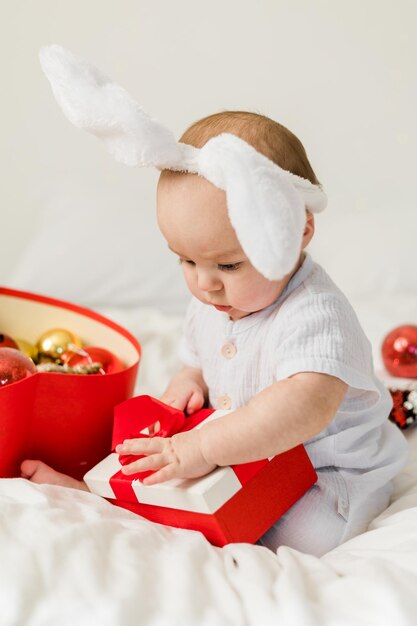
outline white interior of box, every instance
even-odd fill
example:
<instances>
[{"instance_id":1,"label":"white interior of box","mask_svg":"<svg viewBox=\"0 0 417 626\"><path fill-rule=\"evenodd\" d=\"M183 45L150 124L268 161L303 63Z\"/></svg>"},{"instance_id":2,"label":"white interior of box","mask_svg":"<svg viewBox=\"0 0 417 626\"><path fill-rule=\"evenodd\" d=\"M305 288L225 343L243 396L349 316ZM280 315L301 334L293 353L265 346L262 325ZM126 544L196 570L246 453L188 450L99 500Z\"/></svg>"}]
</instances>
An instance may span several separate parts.
<instances>
[{"instance_id":1,"label":"white interior of box","mask_svg":"<svg viewBox=\"0 0 417 626\"><path fill-rule=\"evenodd\" d=\"M52 328L64 328L76 334L83 341L86 346L98 346L109 350L118 356L127 367L134 365L138 360L138 352L134 345L123 335L116 330L99 321L77 312L57 306L14 296L0 294L0 331L10 335L15 339L23 339L33 344L37 342L41 334Z\"/></svg>"}]
</instances>

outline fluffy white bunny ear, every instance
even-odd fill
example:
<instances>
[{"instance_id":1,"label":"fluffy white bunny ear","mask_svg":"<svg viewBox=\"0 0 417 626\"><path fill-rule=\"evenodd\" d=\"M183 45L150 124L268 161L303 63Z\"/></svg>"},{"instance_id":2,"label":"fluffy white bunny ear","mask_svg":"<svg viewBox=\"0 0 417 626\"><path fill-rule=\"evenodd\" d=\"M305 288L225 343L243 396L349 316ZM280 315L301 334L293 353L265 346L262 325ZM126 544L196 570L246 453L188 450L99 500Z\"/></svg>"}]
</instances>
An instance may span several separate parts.
<instances>
[{"instance_id":1,"label":"fluffy white bunny ear","mask_svg":"<svg viewBox=\"0 0 417 626\"><path fill-rule=\"evenodd\" d=\"M287 173L244 141L232 134L221 134L207 142L200 152L198 161L200 173L216 186L226 191L228 211L229 217L244 251L255 268L269 280L280 280L293 269L297 262L299 256L305 222L305 205L301 196L287 177Z\"/></svg>"},{"instance_id":2,"label":"fluffy white bunny ear","mask_svg":"<svg viewBox=\"0 0 417 626\"><path fill-rule=\"evenodd\" d=\"M40 59L42 68L51 84L54 95L67 118L76 126L89 132L103 140L108 150L117 160L129 165L145 166L150 165L162 168L183 169L184 150L177 142L172 132L157 121L148 116L126 90L114 82L95 67L82 61L63 47L56 45L41 48Z\"/></svg>"},{"instance_id":3,"label":"fluffy white bunny ear","mask_svg":"<svg viewBox=\"0 0 417 626\"><path fill-rule=\"evenodd\" d=\"M110 152L116 159L128 165L151 166L200 174L216 186L226 191L229 216L243 249L256 269L270 280L280 280L293 269L299 256L305 222L305 206L317 213L327 205L327 197L320 187L281 168L237 136L226 133L213 138L201 149L176 142L171 131L147 115L129 93L93 66L83 62L62 47L54 45L42 49L40 53L41 65L51 84L53 92L64 113L71 122L102 139Z\"/></svg>"}]
</instances>

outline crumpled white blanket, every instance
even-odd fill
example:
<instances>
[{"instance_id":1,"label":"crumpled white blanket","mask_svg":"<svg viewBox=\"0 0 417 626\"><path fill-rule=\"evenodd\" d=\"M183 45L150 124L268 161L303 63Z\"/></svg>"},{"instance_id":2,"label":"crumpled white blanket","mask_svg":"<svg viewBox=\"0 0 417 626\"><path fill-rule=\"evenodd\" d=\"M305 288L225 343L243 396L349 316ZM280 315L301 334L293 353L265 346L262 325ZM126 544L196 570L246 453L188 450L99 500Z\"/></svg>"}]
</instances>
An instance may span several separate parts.
<instances>
[{"instance_id":1,"label":"crumpled white blanket","mask_svg":"<svg viewBox=\"0 0 417 626\"><path fill-rule=\"evenodd\" d=\"M279 548L276 555L262 547L235 543L222 549L211 546L200 533L169 528L149 522L92 494L54 486L34 485L22 479L0 479L0 626L86 625L91 626L173 626L204 625L275 626L412 626L417 618L417 428L408 434L410 445L410 463L395 480L395 494L391 506L372 523L369 530L320 558L315 557L284 547ZM143 314L138 333L145 349L138 390L157 394L160 390L150 382L160 371L162 388L177 365L175 351L181 324L178 319L164 325L162 318ZM161 325L166 329L165 335L160 333Z\"/></svg>"},{"instance_id":2,"label":"crumpled white blanket","mask_svg":"<svg viewBox=\"0 0 417 626\"><path fill-rule=\"evenodd\" d=\"M414 458L396 481L395 501L371 526L370 530L332 551L320 559L285 547L279 548L276 555L262 547L245 544L232 544L222 549L211 546L200 533L169 528L149 522L92 494L54 486L38 486L21 479L0 480L0 613L2 626L21 624L32 626L50 624L86 626L189 625L263 625L337 626L341 625L410 626L416 623L417 545L417 434L415 430L409 438L414 440Z\"/></svg>"}]
</instances>

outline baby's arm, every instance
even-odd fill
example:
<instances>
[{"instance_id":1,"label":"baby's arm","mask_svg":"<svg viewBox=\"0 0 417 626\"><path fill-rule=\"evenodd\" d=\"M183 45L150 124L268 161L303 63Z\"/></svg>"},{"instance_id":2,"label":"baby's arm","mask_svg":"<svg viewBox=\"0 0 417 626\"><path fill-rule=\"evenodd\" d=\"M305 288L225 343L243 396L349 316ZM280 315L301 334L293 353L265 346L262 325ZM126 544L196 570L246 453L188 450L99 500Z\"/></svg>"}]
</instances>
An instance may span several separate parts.
<instances>
[{"instance_id":1,"label":"baby's arm","mask_svg":"<svg viewBox=\"0 0 417 626\"><path fill-rule=\"evenodd\" d=\"M275 383L256 395L247 405L205 425L201 428L177 434L170 438L131 439L116 447L118 454L145 454L146 457L123 467L123 473L128 474L146 470L159 470L144 480L145 484L152 484L176 477L191 478L205 475L217 466L223 466L253 461L276 455L304 442L325 428L335 415L348 386L339 379L325 374L313 373L301 373Z\"/></svg>"},{"instance_id":2,"label":"baby's arm","mask_svg":"<svg viewBox=\"0 0 417 626\"><path fill-rule=\"evenodd\" d=\"M197 368L188 367L184 367L170 382L167 388L161 398L161 401L169 405L184 411L188 414L191 414L202 408L207 398L208 392L207 386L204 381L201 370Z\"/></svg>"},{"instance_id":3,"label":"baby's arm","mask_svg":"<svg viewBox=\"0 0 417 626\"><path fill-rule=\"evenodd\" d=\"M222 466L253 461L279 454L309 439L323 430L334 417L347 389L347 385L339 379L326 374L306 372L298 374L278 382L265 389L252 398L246 406L242 407L223 417L208 423L200 430L201 440L201 453L207 462Z\"/></svg>"}]
</instances>

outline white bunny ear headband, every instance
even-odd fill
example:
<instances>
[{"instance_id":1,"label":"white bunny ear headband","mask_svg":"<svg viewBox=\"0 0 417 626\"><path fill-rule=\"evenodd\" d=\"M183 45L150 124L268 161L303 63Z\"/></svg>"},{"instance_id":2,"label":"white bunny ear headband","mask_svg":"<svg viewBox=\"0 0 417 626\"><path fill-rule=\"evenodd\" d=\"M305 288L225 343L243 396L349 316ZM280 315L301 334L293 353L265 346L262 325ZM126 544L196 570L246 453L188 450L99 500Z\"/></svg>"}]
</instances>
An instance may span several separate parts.
<instances>
[{"instance_id":1,"label":"white bunny ear headband","mask_svg":"<svg viewBox=\"0 0 417 626\"><path fill-rule=\"evenodd\" d=\"M108 150L117 160L129 165L147 166L199 174L226 193L229 218L243 249L253 266L269 280L279 280L291 271L297 263L305 225L305 206L315 213L323 210L327 203L327 197L320 187L281 168L244 141L233 134L224 133L211 139L200 149L177 142L171 131L147 115L127 92L92 65L83 62L60 46L54 45L40 49L40 59L42 68L50 82L56 99L66 116L75 126L82 128L103 140Z\"/></svg>"}]
</instances>

